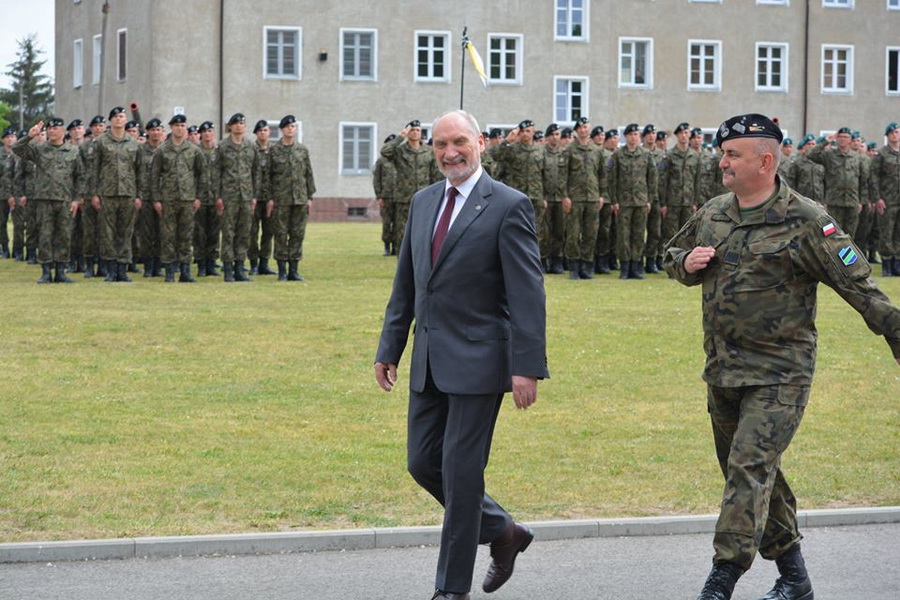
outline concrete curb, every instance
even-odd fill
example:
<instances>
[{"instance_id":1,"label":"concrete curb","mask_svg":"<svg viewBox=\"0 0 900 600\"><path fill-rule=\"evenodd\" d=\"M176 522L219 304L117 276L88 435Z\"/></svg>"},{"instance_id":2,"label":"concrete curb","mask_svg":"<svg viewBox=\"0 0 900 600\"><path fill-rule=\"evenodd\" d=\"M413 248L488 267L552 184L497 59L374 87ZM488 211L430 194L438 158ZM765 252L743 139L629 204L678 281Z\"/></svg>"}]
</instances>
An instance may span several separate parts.
<instances>
[{"instance_id":1,"label":"concrete curb","mask_svg":"<svg viewBox=\"0 0 900 600\"><path fill-rule=\"evenodd\" d=\"M0 544L0 563L49 562L152 557L236 555L371 549L439 544L440 526L360 529L354 530L286 532L175 537L127 538L118 539ZM533 522L529 523L538 541L585 538L713 533L717 515L688 515L655 517ZM807 528L892 523L900 523L900 506L888 507L798 511L800 529Z\"/></svg>"}]
</instances>

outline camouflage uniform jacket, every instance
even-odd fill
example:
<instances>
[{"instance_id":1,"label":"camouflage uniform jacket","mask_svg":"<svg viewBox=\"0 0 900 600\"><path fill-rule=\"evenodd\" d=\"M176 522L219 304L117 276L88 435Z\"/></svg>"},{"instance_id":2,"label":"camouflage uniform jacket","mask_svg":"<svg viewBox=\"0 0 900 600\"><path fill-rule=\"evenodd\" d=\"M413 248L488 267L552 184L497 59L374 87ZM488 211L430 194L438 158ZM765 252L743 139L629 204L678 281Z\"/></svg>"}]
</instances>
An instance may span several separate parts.
<instances>
[{"instance_id":1,"label":"camouflage uniform jacket","mask_svg":"<svg viewBox=\"0 0 900 600\"><path fill-rule=\"evenodd\" d=\"M814 162L823 165L825 169L825 193L824 204L842 207L849 207L856 206L863 202L863 197L868 191L864 164L861 156L855 151L842 152L836 149L832 150L826 150L824 144L820 144L807 153L807 157Z\"/></svg>"},{"instance_id":2,"label":"camouflage uniform jacket","mask_svg":"<svg viewBox=\"0 0 900 600\"><path fill-rule=\"evenodd\" d=\"M565 156L561 145L555 150L548 145L544 146L542 178L543 176L543 187L545 199L550 202L559 202L565 196L564 177L566 167Z\"/></svg>"},{"instance_id":3,"label":"camouflage uniform jacket","mask_svg":"<svg viewBox=\"0 0 900 600\"><path fill-rule=\"evenodd\" d=\"M608 174L609 184L610 202L625 207L636 207L645 206L656 201L658 190L657 168L652 153L640 146L631 151L626 146L614 153L610 159L610 166Z\"/></svg>"},{"instance_id":4,"label":"camouflage uniform jacket","mask_svg":"<svg viewBox=\"0 0 900 600\"><path fill-rule=\"evenodd\" d=\"M700 205L715 197L729 192L722 182L722 171L719 166L721 156L714 154L708 154L703 156L701 163L700 192Z\"/></svg>"},{"instance_id":5,"label":"camouflage uniform jacket","mask_svg":"<svg viewBox=\"0 0 900 600\"><path fill-rule=\"evenodd\" d=\"M887 206L900 206L900 151L895 151L888 145L884 145L872 159L872 175L875 187L875 198L884 200Z\"/></svg>"},{"instance_id":6,"label":"camouflage uniform jacket","mask_svg":"<svg viewBox=\"0 0 900 600\"><path fill-rule=\"evenodd\" d=\"M300 205L306 205L316 192L316 189L308 149L298 141L290 145L279 143L274 144L270 150L268 173L266 184L270 199L274 199L277 206Z\"/></svg>"},{"instance_id":7,"label":"camouflage uniform jacket","mask_svg":"<svg viewBox=\"0 0 900 600\"><path fill-rule=\"evenodd\" d=\"M207 192L204 188L207 180L206 163L199 147L186 140L179 145L175 145L170 138L156 150L153 157L150 178L150 192L154 202L164 204L177 201L191 202L202 197Z\"/></svg>"},{"instance_id":8,"label":"camouflage uniform jacket","mask_svg":"<svg viewBox=\"0 0 900 600\"><path fill-rule=\"evenodd\" d=\"M152 166L152 160L156 150L163 146L161 144L155 148L148 142L141 144L140 153L140 158L142 162L142 169L145 174L150 174ZM140 193L140 197L147 202L153 202L150 186L150 176L143 177Z\"/></svg>"},{"instance_id":9,"label":"camouflage uniform jacket","mask_svg":"<svg viewBox=\"0 0 900 600\"><path fill-rule=\"evenodd\" d=\"M503 182L505 177L505 174L503 166L499 159L500 145L488 146L482 156L482 161L485 168L489 173L490 176L496 180Z\"/></svg>"},{"instance_id":10,"label":"camouflage uniform jacket","mask_svg":"<svg viewBox=\"0 0 900 600\"><path fill-rule=\"evenodd\" d=\"M822 206L799 195L781 182L772 197L743 221L733 192L713 199L700 208L666 246L665 269L686 286L702 284L704 347L707 359L703 377L708 384L723 387L737 387L780 384L809 385L814 373L817 335L815 325L817 283L824 282L860 313L871 331L886 338L895 358L900 357L900 308L892 305L870 276L871 269L862 252L857 249L849 235L843 233ZM707 268L689 275L683 265L686 256L696 246L716 247L716 256Z\"/></svg>"},{"instance_id":11,"label":"camouflage uniform jacket","mask_svg":"<svg viewBox=\"0 0 900 600\"><path fill-rule=\"evenodd\" d=\"M89 176L92 187L92 195L103 197L108 196L139 197L144 173L139 154L140 144L127 134L119 139L115 138L109 131L100 135L93 143L94 148L93 169Z\"/></svg>"},{"instance_id":12,"label":"camouflage uniform jacket","mask_svg":"<svg viewBox=\"0 0 900 600\"><path fill-rule=\"evenodd\" d=\"M16 196L29 198L33 198L34 188L35 172L36 168L34 164L17 156L14 173L14 186L16 190Z\"/></svg>"},{"instance_id":13,"label":"camouflage uniform jacket","mask_svg":"<svg viewBox=\"0 0 900 600\"><path fill-rule=\"evenodd\" d=\"M239 144L234 143L230 137L226 137L217 147L216 167L218 171L218 188L216 192L225 202L234 201L249 202L253 199L261 197L259 193L262 179L260 168L259 152L255 143L245 139Z\"/></svg>"},{"instance_id":14,"label":"camouflage uniform jacket","mask_svg":"<svg viewBox=\"0 0 900 600\"><path fill-rule=\"evenodd\" d=\"M266 188L269 161L271 146L262 147L257 142L256 144L259 160L259 175L260 179L257 199L262 202L265 199L271 198Z\"/></svg>"},{"instance_id":15,"label":"camouflage uniform jacket","mask_svg":"<svg viewBox=\"0 0 900 600\"><path fill-rule=\"evenodd\" d=\"M681 151L677 146L667 152L665 175L661 184L660 197L660 205L671 206L695 206L699 204L701 166L699 153L689 148Z\"/></svg>"},{"instance_id":16,"label":"camouflage uniform jacket","mask_svg":"<svg viewBox=\"0 0 900 600\"><path fill-rule=\"evenodd\" d=\"M503 141L500 146L498 157L503 167L505 183L509 186L520 191L532 200L540 200L544 198L542 169L543 165L543 147L533 143L529 145L520 142L510 143Z\"/></svg>"},{"instance_id":17,"label":"camouflage uniform jacket","mask_svg":"<svg viewBox=\"0 0 900 600\"><path fill-rule=\"evenodd\" d=\"M398 136L383 146L381 150L381 156L391 162L395 168L396 180L394 201L400 203L409 203L416 192L433 183L439 181L442 177L435 163L432 149L422 143L417 149L412 148L403 136Z\"/></svg>"},{"instance_id":18,"label":"camouflage uniform jacket","mask_svg":"<svg viewBox=\"0 0 900 600\"><path fill-rule=\"evenodd\" d=\"M55 146L48 142L40 144L32 143L32 138L25 136L13 145L13 153L34 166L33 189L30 197L42 200L68 201L79 200L84 197L84 173L83 164L78 149L67 142Z\"/></svg>"},{"instance_id":19,"label":"camouflage uniform jacket","mask_svg":"<svg viewBox=\"0 0 900 600\"><path fill-rule=\"evenodd\" d=\"M594 202L607 195L607 183L604 160L601 149L592 142L582 144L576 140L566 146L563 152L565 159L566 167L563 178L564 182L565 196L573 201Z\"/></svg>"},{"instance_id":20,"label":"camouflage uniform jacket","mask_svg":"<svg viewBox=\"0 0 900 600\"><path fill-rule=\"evenodd\" d=\"M787 182L789 186L803 196L818 202L822 203L824 199L824 167L821 165L810 160L804 155L800 155L792 164L788 172Z\"/></svg>"},{"instance_id":21,"label":"camouflage uniform jacket","mask_svg":"<svg viewBox=\"0 0 900 600\"><path fill-rule=\"evenodd\" d=\"M7 199L13 195L13 190L12 181L14 172L15 156L14 152L7 152L4 150L0 152L0 201L6 203Z\"/></svg>"},{"instance_id":22,"label":"camouflage uniform jacket","mask_svg":"<svg viewBox=\"0 0 900 600\"><path fill-rule=\"evenodd\" d=\"M373 170L373 187L376 198L384 199L389 201L393 199L396 182L396 174L393 165L383 157L379 157L376 161Z\"/></svg>"},{"instance_id":23,"label":"camouflage uniform jacket","mask_svg":"<svg viewBox=\"0 0 900 600\"><path fill-rule=\"evenodd\" d=\"M198 147L205 162L205 172L203 184L200 191L201 195L198 197L203 205L213 205L217 198L217 192L219 189L219 180L218 155L216 146L205 148L201 143Z\"/></svg>"}]
</instances>

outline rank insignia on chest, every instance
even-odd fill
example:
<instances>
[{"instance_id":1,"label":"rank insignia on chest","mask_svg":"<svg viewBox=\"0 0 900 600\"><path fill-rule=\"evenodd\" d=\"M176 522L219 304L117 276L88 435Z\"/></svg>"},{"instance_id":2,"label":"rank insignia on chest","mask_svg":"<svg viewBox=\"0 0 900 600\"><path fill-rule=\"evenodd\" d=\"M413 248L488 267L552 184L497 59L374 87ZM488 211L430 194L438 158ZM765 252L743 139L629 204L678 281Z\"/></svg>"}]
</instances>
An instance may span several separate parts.
<instances>
[{"instance_id":1,"label":"rank insignia on chest","mask_svg":"<svg viewBox=\"0 0 900 600\"><path fill-rule=\"evenodd\" d=\"M841 260L845 266L849 266L854 264L858 260L858 256L852 246L847 246L839 251L838 255Z\"/></svg>"},{"instance_id":2,"label":"rank insignia on chest","mask_svg":"<svg viewBox=\"0 0 900 600\"><path fill-rule=\"evenodd\" d=\"M822 227L823 236L827 237L830 236L837 232L834 223L829 223Z\"/></svg>"}]
</instances>

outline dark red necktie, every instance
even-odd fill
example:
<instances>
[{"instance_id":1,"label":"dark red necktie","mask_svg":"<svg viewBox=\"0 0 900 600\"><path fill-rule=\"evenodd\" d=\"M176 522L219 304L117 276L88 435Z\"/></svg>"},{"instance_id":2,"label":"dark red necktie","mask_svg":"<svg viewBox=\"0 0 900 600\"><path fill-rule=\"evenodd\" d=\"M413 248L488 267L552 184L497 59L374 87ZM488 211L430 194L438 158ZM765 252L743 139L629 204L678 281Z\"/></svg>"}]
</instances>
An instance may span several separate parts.
<instances>
[{"instance_id":1,"label":"dark red necktie","mask_svg":"<svg viewBox=\"0 0 900 600\"><path fill-rule=\"evenodd\" d=\"M436 263L442 245L446 237L450 224L451 217L455 206L455 199L458 192L455 187L448 188L448 196L446 204L438 222L433 238L432 245L432 266Z\"/></svg>"}]
</instances>

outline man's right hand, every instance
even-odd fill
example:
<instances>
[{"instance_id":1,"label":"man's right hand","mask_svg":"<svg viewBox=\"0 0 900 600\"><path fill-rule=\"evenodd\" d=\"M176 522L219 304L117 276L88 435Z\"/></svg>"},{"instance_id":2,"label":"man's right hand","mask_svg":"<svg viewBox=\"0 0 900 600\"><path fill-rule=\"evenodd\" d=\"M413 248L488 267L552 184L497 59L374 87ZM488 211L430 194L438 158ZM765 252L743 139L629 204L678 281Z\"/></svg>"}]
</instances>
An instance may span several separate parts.
<instances>
[{"instance_id":1,"label":"man's right hand","mask_svg":"<svg viewBox=\"0 0 900 600\"><path fill-rule=\"evenodd\" d=\"M716 253L715 247L697 246L685 258L683 264L685 271L689 274L695 273L707 267L710 262Z\"/></svg>"},{"instance_id":2,"label":"man's right hand","mask_svg":"<svg viewBox=\"0 0 900 600\"><path fill-rule=\"evenodd\" d=\"M99 196L96 195L92 197L91 204L93 208L98 212L101 208L101 201Z\"/></svg>"},{"instance_id":3,"label":"man's right hand","mask_svg":"<svg viewBox=\"0 0 900 600\"><path fill-rule=\"evenodd\" d=\"M397 378L397 372L396 374L397 365L392 363L374 362L375 373L375 377L378 384L384 391L389 392L392 390Z\"/></svg>"}]
</instances>

